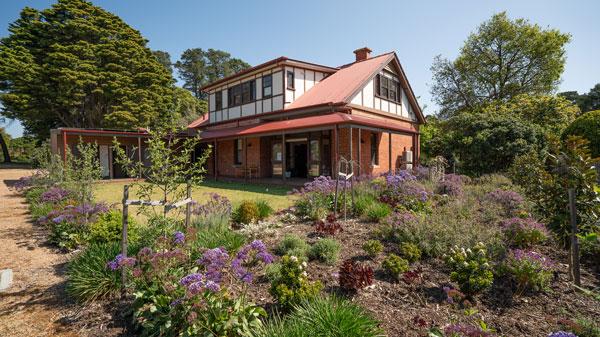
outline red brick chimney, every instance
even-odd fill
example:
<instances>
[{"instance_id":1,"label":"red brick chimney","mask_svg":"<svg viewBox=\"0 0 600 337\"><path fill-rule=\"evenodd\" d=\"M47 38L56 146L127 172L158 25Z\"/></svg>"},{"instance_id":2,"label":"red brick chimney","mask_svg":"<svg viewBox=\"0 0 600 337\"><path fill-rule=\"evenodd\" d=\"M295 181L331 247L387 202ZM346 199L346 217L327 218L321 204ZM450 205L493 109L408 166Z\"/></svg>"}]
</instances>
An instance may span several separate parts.
<instances>
[{"instance_id":1,"label":"red brick chimney","mask_svg":"<svg viewBox=\"0 0 600 337\"><path fill-rule=\"evenodd\" d=\"M367 47L363 47L354 51L354 53L356 57L356 61L362 61L367 59L370 58L370 53L371 55L372 50Z\"/></svg>"}]
</instances>

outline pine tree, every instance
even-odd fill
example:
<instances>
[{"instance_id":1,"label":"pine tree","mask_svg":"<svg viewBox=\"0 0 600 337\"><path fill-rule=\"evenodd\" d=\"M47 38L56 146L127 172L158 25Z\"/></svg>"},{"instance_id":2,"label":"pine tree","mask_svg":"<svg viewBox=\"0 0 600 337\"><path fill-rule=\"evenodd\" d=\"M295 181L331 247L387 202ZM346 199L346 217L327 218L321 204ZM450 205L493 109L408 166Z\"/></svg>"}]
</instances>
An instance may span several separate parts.
<instances>
[{"instance_id":1,"label":"pine tree","mask_svg":"<svg viewBox=\"0 0 600 337\"><path fill-rule=\"evenodd\" d=\"M19 18L9 26L10 35L0 41L0 101L4 106L2 114L10 118L20 119L27 132L42 138L48 137L50 128L61 127L95 127L128 128L152 126L160 120L172 118L174 111L174 79L146 46L147 42L138 31L130 27L118 17L89 2L81 0L59 0L51 8L40 11L27 7L22 10Z\"/></svg>"}]
</instances>

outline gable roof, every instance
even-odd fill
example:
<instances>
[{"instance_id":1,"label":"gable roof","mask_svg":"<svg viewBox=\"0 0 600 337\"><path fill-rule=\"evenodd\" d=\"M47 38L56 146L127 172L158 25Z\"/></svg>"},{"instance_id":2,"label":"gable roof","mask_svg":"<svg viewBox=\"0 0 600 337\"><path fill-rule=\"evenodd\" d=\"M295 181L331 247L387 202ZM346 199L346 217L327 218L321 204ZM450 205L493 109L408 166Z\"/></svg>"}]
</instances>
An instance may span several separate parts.
<instances>
[{"instance_id":1,"label":"gable roof","mask_svg":"<svg viewBox=\"0 0 600 337\"><path fill-rule=\"evenodd\" d=\"M392 62L397 69L402 86L406 89L406 95L418 120L422 123L426 122L425 118L403 69L395 52L386 53L363 60L344 65L338 68L329 68L334 72L329 76L319 82L293 102L280 111L297 110L318 106L327 105L341 105L350 104L353 97L372 79L385 67ZM249 72L281 62L291 61L298 62L303 62L281 57L246 70ZM208 113L206 115L190 124L187 128L197 128L208 124ZM243 72L233 75L208 85L202 89L207 89L213 87L217 84L225 82L246 72Z\"/></svg>"},{"instance_id":2,"label":"gable roof","mask_svg":"<svg viewBox=\"0 0 600 337\"><path fill-rule=\"evenodd\" d=\"M363 61L356 62L339 70L333 74L321 81L289 105L287 109L293 109L328 103L349 103L354 93L365 85L373 75L390 62L393 57L393 53L389 53L370 58Z\"/></svg>"}]
</instances>

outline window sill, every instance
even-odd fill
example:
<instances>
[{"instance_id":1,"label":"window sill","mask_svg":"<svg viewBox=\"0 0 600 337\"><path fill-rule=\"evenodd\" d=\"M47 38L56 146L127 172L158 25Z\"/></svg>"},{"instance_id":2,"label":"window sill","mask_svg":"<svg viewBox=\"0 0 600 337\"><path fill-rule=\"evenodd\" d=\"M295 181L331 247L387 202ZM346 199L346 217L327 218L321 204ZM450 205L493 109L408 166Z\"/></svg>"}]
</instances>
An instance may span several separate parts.
<instances>
[{"instance_id":1,"label":"window sill","mask_svg":"<svg viewBox=\"0 0 600 337\"><path fill-rule=\"evenodd\" d=\"M295 91L297 89L288 87L286 89L291 91Z\"/></svg>"}]
</instances>

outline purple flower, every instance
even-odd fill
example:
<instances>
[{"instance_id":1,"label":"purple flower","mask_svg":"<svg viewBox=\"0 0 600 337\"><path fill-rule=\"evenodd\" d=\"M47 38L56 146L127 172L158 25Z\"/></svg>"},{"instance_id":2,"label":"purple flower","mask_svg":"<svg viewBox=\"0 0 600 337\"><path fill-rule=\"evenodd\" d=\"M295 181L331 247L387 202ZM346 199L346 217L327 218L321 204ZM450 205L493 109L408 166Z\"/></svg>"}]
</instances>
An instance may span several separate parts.
<instances>
[{"instance_id":1,"label":"purple flower","mask_svg":"<svg viewBox=\"0 0 600 337\"><path fill-rule=\"evenodd\" d=\"M232 205L228 198L220 195L216 193L207 193L209 197L206 203L203 204L193 203L191 209L192 213L200 217L207 217L217 215L230 216L232 209Z\"/></svg>"},{"instance_id":2,"label":"purple flower","mask_svg":"<svg viewBox=\"0 0 600 337\"><path fill-rule=\"evenodd\" d=\"M550 270L554 268L555 264L552 260L544 256L543 254L531 250L513 249L509 254L509 260L513 262L522 263L528 263L532 264L536 266L541 270L546 271Z\"/></svg>"},{"instance_id":3,"label":"purple flower","mask_svg":"<svg viewBox=\"0 0 600 337\"><path fill-rule=\"evenodd\" d=\"M488 193L485 197L486 199L499 204L504 208L506 212L511 214L518 210L522 205L524 201L523 197L518 193L514 191L498 189Z\"/></svg>"},{"instance_id":4,"label":"purple flower","mask_svg":"<svg viewBox=\"0 0 600 337\"><path fill-rule=\"evenodd\" d=\"M554 332L549 334L548 337L578 337L574 334L569 332L561 331L557 331L559 332Z\"/></svg>"},{"instance_id":5,"label":"purple flower","mask_svg":"<svg viewBox=\"0 0 600 337\"><path fill-rule=\"evenodd\" d=\"M229 259L229 256L224 248L220 247L221 248L216 248L207 250L200 259L197 260L197 263L205 266L206 270L206 278L216 283L220 283L222 276L222 272L227 263Z\"/></svg>"},{"instance_id":6,"label":"purple flower","mask_svg":"<svg viewBox=\"0 0 600 337\"><path fill-rule=\"evenodd\" d=\"M56 203L62 201L67 198L70 194L70 191L64 189L59 187L53 187L41 194L40 199L42 202L49 203Z\"/></svg>"},{"instance_id":7,"label":"purple flower","mask_svg":"<svg viewBox=\"0 0 600 337\"><path fill-rule=\"evenodd\" d=\"M273 262L273 256L269 254L265 245L262 241L256 240L251 243L241 248L237 254L231 265L234 273L239 279L246 283L251 283L253 278L252 274L249 271L246 266L251 266L257 262L261 262L265 264L269 264Z\"/></svg>"},{"instance_id":8,"label":"purple flower","mask_svg":"<svg viewBox=\"0 0 600 337\"><path fill-rule=\"evenodd\" d=\"M319 176L312 181L305 183L299 190L295 189L291 192L294 194L305 194L314 192L324 194L329 194L335 190L336 181L328 176ZM340 181L340 188L344 182Z\"/></svg>"},{"instance_id":9,"label":"purple flower","mask_svg":"<svg viewBox=\"0 0 600 337\"><path fill-rule=\"evenodd\" d=\"M181 231L176 231L173 236L173 242L176 244L183 244L185 241L185 237L184 233L180 232Z\"/></svg>"},{"instance_id":10,"label":"purple flower","mask_svg":"<svg viewBox=\"0 0 600 337\"><path fill-rule=\"evenodd\" d=\"M107 263L107 266L110 270L115 271L121 268L126 267L132 267L136 264L136 260L135 258L127 257L123 256L123 254L118 254L113 260Z\"/></svg>"}]
</instances>

